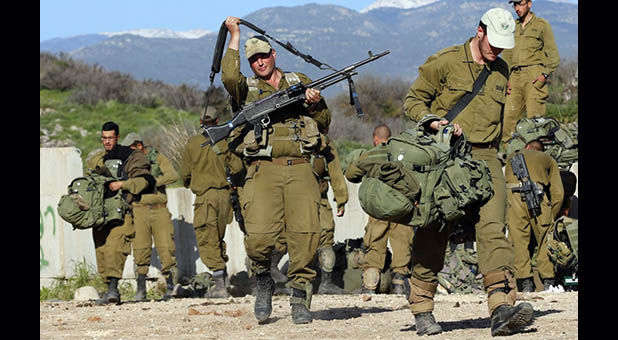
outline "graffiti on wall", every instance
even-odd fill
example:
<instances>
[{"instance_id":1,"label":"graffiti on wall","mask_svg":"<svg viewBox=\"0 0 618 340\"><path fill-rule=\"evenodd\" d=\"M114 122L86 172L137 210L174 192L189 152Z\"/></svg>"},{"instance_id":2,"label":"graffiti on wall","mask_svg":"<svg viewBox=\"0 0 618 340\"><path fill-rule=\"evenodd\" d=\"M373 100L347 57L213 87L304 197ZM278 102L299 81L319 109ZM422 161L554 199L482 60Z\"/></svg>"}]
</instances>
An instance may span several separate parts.
<instances>
[{"instance_id":1,"label":"graffiti on wall","mask_svg":"<svg viewBox=\"0 0 618 340\"><path fill-rule=\"evenodd\" d=\"M56 229L56 218L54 210L51 206L47 206L46 210L43 212L40 211L40 242L42 239L46 232L51 234L55 237ZM40 271L49 266L49 261L45 257L43 248L40 243ZM51 215L51 218L48 218L48 215Z\"/></svg>"}]
</instances>

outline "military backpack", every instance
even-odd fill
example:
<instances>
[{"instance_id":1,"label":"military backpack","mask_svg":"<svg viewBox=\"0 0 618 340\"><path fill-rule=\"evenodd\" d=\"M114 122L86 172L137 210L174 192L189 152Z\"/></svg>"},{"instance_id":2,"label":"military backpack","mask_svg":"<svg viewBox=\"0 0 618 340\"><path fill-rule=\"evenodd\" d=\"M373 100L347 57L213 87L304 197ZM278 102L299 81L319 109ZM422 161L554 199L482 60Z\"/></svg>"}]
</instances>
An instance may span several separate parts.
<instances>
[{"instance_id":1,"label":"military backpack","mask_svg":"<svg viewBox=\"0 0 618 340\"><path fill-rule=\"evenodd\" d=\"M572 164L578 160L578 129L577 124L562 124L553 118L545 117L536 117L530 118L524 117L518 121L512 136L507 142L506 147L506 156L524 148L527 143L533 140L537 140L544 144L545 152L557 161L559 166L563 170L568 170Z\"/></svg>"},{"instance_id":2,"label":"military backpack","mask_svg":"<svg viewBox=\"0 0 618 340\"><path fill-rule=\"evenodd\" d=\"M577 270L578 262L578 220L576 219L565 216L561 216L551 225L546 234L546 239L549 257L556 267L571 268Z\"/></svg>"},{"instance_id":3,"label":"military backpack","mask_svg":"<svg viewBox=\"0 0 618 340\"><path fill-rule=\"evenodd\" d=\"M477 209L493 195L493 186L487 165L484 161L471 159L471 148L464 135L457 137L453 136L453 125L442 126L438 132L425 130L422 120L414 128L406 130L399 136L390 138L386 144L367 151L367 157L357 163L358 167L366 171L359 190L359 200L364 211L375 218L418 227L442 226L446 222L454 222L460 220L465 216L474 216Z\"/></svg>"},{"instance_id":4,"label":"military backpack","mask_svg":"<svg viewBox=\"0 0 618 340\"><path fill-rule=\"evenodd\" d=\"M125 213L130 210L130 205L123 196L121 190L115 191L108 190L108 183L116 179L95 173L82 177L75 178L68 186L68 193L61 196L57 209L60 216L66 221L72 224L74 229L80 229L99 228L105 225L119 225L123 223Z\"/></svg>"}]
</instances>

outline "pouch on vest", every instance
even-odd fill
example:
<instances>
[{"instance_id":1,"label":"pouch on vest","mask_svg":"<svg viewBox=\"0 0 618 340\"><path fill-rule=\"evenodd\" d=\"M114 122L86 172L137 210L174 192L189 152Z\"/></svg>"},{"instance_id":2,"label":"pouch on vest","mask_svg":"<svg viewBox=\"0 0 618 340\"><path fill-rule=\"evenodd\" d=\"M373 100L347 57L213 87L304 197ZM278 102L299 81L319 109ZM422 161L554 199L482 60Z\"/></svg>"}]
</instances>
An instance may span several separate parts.
<instances>
[{"instance_id":1,"label":"pouch on vest","mask_svg":"<svg viewBox=\"0 0 618 340\"><path fill-rule=\"evenodd\" d=\"M300 136L299 137L301 145L301 149L303 154L308 154L321 151L325 146L321 141L320 133L318 127L317 122L310 117L306 116L300 116L298 123L299 123Z\"/></svg>"}]
</instances>

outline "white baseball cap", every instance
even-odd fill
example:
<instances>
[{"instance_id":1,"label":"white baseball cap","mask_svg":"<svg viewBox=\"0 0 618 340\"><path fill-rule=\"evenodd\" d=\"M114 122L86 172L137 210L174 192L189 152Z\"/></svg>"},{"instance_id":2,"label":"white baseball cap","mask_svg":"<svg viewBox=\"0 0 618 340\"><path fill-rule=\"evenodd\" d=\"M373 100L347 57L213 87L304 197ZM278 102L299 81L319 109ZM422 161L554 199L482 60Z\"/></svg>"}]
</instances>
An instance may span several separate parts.
<instances>
[{"instance_id":1,"label":"white baseball cap","mask_svg":"<svg viewBox=\"0 0 618 340\"><path fill-rule=\"evenodd\" d=\"M489 42L493 47L507 49L512 49L515 45L514 35L515 31L515 22L510 12L502 8L492 8L482 15L481 22L487 26L487 34Z\"/></svg>"}]
</instances>

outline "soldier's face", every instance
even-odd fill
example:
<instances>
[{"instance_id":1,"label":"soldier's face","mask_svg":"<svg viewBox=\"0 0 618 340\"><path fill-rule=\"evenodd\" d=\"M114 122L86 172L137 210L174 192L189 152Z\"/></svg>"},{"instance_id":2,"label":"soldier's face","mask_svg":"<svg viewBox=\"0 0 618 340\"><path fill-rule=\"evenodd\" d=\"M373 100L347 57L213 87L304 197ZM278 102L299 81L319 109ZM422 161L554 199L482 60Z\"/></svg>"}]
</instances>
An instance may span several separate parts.
<instances>
[{"instance_id":1,"label":"soldier's face","mask_svg":"<svg viewBox=\"0 0 618 340\"><path fill-rule=\"evenodd\" d=\"M520 18L525 17L529 12L532 5L533 4L529 1L522 1L518 3L513 3L513 6L515 11Z\"/></svg>"},{"instance_id":2,"label":"soldier's face","mask_svg":"<svg viewBox=\"0 0 618 340\"><path fill-rule=\"evenodd\" d=\"M273 48L270 53L260 53L256 54L249 58L250 66L253 71L259 78L269 79L275 69L276 52Z\"/></svg>"},{"instance_id":3,"label":"soldier's face","mask_svg":"<svg viewBox=\"0 0 618 340\"><path fill-rule=\"evenodd\" d=\"M482 34L478 44L480 52L484 60L491 62L495 60L498 56L504 49L500 48L493 47L490 43L486 33L479 28L479 34Z\"/></svg>"},{"instance_id":4,"label":"soldier's face","mask_svg":"<svg viewBox=\"0 0 618 340\"><path fill-rule=\"evenodd\" d=\"M118 138L116 135L114 130L110 130L112 131L102 131L101 134L101 140L105 150L107 151L111 151L116 144L117 144Z\"/></svg>"}]
</instances>

